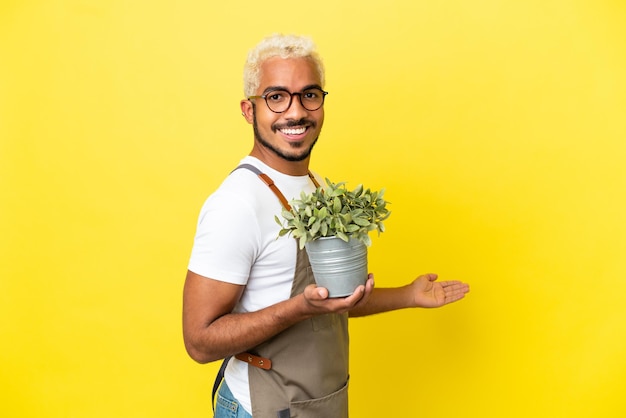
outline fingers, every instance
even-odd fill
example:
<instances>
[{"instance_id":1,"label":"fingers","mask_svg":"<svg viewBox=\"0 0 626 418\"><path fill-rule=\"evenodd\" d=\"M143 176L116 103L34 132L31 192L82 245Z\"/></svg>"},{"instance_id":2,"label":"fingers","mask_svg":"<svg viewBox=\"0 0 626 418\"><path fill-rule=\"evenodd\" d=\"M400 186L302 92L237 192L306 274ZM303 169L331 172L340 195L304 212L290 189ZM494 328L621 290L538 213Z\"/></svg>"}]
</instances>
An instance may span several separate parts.
<instances>
[{"instance_id":1,"label":"fingers","mask_svg":"<svg viewBox=\"0 0 626 418\"><path fill-rule=\"evenodd\" d=\"M438 282L443 288L455 285L466 285L466 284L460 281L456 280L451 280L447 281L442 281Z\"/></svg>"},{"instance_id":2,"label":"fingers","mask_svg":"<svg viewBox=\"0 0 626 418\"><path fill-rule=\"evenodd\" d=\"M457 293L453 294L446 294L445 297L445 304L455 302L464 298L465 297L465 293Z\"/></svg>"},{"instance_id":3,"label":"fingers","mask_svg":"<svg viewBox=\"0 0 626 418\"><path fill-rule=\"evenodd\" d=\"M442 284L442 287L445 291L450 292L457 292L457 291L465 293L469 292L469 284L461 282L454 282L450 283L450 282L445 285Z\"/></svg>"},{"instance_id":4,"label":"fingers","mask_svg":"<svg viewBox=\"0 0 626 418\"><path fill-rule=\"evenodd\" d=\"M462 282L458 280L449 280L447 281L441 281L437 282L444 290L445 291L461 291L465 293L469 292L469 284Z\"/></svg>"},{"instance_id":5,"label":"fingers","mask_svg":"<svg viewBox=\"0 0 626 418\"><path fill-rule=\"evenodd\" d=\"M331 298L329 290L327 288L314 285L309 285L305 290L305 292L308 288L307 296L306 294L307 298L312 302L323 302L327 300L332 300L337 298Z\"/></svg>"},{"instance_id":6,"label":"fingers","mask_svg":"<svg viewBox=\"0 0 626 418\"><path fill-rule=\"evenodd\" d=\"M328 298L329 296L329 292L326 288L320 287L318 287L315 289L320 298L319 300L324 300Z\"/></svg>"},{"instance_id":7,"label":"fingers","mask_svg":"<svg viewBox=\"0 0 626 418\"><path fill-rule=\"evenodd\" d=\"M372 292L375 285L374 276L372 273L369 273L368 276L365 286L366 295Z\"/></svg>"},{"instance_id":8,"label":"fingers","mask_svg":"<svg viewBox=\"0 0 626 418\"><path fill-rule=\"evenodd\" d=\"M304 297L309 307L309 313L315 315L329 313L343 313L348 311L361 302L372 292L374 284L371 276L365 284L358 286L351 295L344 297L330 298L328 290L323 287L319 287L312 285L307 286L304 291Z\"/></svg>"},{"instance_id":9,"label":"fingers","mask_svg":"<svg viewBox=\"0 0 626 418\"><path fill-rule=\"evenodd\" d=\"M454 282L449 282L444 285L442 283L442 289L444 290L445 300L446 303L450 303L461 299L465 297L465 296L469 291L469 286L468 284L456 281L452 281Z\"/></svg>"},{"instance_id":10,"label":"fingers","mask_svg":"<svg viewBox=\"0 0 626 418\"><path fill-rule=\"evenodd\" d=\"M363 285L359 285L352 294L342 299L350 306L350 307L356 304L362 298L365 293L367 287Z\"/></svg>"},{"instance_id":11,"label":"fingers","mask_svg":"<svg viewBox=\"0 0 626 418\"><path fill-rule=\"evenodd\" d=\"M427 279L429 281L433 281L437 280L438 276L437 274L431 273L427 273L429 274L425 274L418 276L418 279L423 278Z\"/></svg>"}]
</instances>

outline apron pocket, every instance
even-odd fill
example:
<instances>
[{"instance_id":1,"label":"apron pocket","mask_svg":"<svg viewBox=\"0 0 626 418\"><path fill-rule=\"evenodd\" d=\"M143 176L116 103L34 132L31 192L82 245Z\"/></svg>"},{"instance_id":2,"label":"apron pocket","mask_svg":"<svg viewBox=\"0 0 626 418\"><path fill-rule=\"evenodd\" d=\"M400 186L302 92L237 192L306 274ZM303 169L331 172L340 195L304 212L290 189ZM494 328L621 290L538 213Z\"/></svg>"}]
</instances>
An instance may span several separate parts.
<instances>
[{"instance_id":1,"label":"apron pocket","mask_svg":"<svg viewBox=\"0 0 626 418\"><path fill-rule=\"evenodd\" d=\"M324 397L305 401L290 402L290 418L318 418L322 417L331 418L348 418L348 381L340 390Z\"/></svg>"}]
</instances>

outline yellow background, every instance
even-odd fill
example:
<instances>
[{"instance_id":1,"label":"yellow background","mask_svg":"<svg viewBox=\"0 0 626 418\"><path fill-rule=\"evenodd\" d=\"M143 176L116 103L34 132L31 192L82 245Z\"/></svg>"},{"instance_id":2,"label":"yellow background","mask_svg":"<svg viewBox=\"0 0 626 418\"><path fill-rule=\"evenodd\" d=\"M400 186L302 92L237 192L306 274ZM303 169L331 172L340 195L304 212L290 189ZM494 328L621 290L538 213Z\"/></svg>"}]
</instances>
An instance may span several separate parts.
<instances>
[{"instance_id":1,"label":"yellow background","mask_svg":"<svg viewBox=\"0 0 626 418\"><path fill-rule=\"evenodd\" d=\"M200 1L3 0L0 4L0 411L6 417L210 417L210 389L218 363L200 367L185 355L181 335L181 290L200 204L251 147L251 130L239 113L242 65L249 48L270 32L302 33L313 36L327 65L326 124L311 167L331 179L385 189L393 211L385 232L370 248L370 265L379 286L401 285L424 271L471 282L472 292L464 302L439 310L403 311L352 321L351 413L355 417L393 416L397 408L414 417L620 417L626 416L626 195L626 3L620 0L443 0L336 1L273 3L244 0L224 2Z\"/></svg>"}]
</instances>

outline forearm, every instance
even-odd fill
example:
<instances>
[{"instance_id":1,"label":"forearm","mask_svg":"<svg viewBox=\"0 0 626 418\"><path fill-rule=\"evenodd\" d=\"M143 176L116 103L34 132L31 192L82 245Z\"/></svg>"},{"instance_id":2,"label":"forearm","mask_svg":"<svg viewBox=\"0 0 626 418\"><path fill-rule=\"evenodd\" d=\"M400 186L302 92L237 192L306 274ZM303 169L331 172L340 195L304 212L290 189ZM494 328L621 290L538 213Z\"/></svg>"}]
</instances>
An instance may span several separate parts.
<instances>
[{"instance_id":1,"label":"forearm","mask_svg":"<svg viewBox=\"0 0 626 418\"><path fill-rule=\"evenodd\" d=\"M213 361L251 349L291 326L311 316L305 312L301 295L295 297L255 312L245 313L232 313L224 315L215 320L211 323L198 329L186 339L187 350L192 358L201 363L205 363Z\"/></svg>"},{"instance_id":2,"label":"forearm","mask_svg":"<svg viewBox=\"0 0 626 418\"><path fill-rule=\"evenodd\" d=\"M349 312L350 317L357 317L371 315L415 306L414 302L413 295L408 285L396 288L374 288L372 293L365 304L357 306Z\"/></svg>"}]
</instances>

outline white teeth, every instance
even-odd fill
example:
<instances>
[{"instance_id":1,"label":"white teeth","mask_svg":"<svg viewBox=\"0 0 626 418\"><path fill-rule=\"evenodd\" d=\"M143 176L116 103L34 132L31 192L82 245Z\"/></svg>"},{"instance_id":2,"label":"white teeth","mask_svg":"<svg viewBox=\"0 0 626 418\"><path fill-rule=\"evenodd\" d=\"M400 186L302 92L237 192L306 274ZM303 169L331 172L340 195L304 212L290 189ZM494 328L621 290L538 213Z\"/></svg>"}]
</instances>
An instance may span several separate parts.
<instances>
[{"instance_id":1,"label":"white teeth","mask_svg":"<svg viewBox=\"0 0 626 418\"><path fill-rule=\"evenodd\" d=\"M296 135L303 134L306 130L306 128L305 127L302 127L298 128L289 128L281 129L281 132L288 135Z\"/></svg>"}]
</instances>

